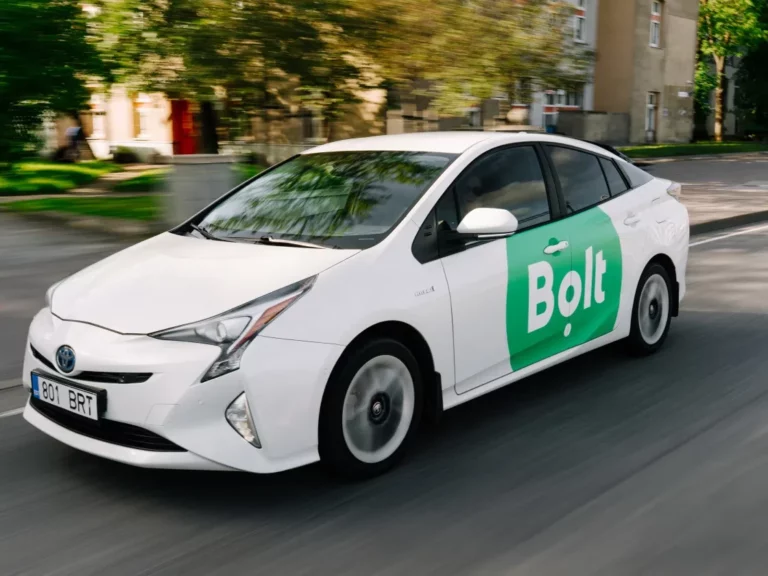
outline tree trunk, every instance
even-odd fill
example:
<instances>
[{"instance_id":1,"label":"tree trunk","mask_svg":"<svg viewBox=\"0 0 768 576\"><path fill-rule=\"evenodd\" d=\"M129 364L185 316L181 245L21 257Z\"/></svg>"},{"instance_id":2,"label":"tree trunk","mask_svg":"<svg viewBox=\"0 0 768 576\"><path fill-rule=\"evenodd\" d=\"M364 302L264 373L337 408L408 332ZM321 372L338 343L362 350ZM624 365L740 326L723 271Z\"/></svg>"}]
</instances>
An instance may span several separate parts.
<instances>
[{"instance_id":1,"label":"tree trunk","mask_svg":"<svg viewBox=\"0 0 768 576\"><path fill-rule=\"evenodd\" d=\"M716 67L716 79L717 81L715 95L715 114L714 133L715 141L722 142L724 117L725 111L725 96L723 87L725 74L725 58L722 56L714 56Z\"/></svg>"}]
</instances>

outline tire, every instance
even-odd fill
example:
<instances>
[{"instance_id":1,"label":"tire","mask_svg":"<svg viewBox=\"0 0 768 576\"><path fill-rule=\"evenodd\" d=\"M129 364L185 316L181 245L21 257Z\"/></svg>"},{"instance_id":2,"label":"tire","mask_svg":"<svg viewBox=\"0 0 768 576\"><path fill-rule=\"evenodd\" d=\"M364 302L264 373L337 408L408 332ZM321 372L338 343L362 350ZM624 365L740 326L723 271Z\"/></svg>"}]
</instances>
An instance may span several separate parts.
<instances>
[{"instance_id":1,"label":"tire","mask_svg":"<svg viewBox=\"0 0 768 576\"><path fill-rule=\"evenodd\" d=\"M333 372L327 386L321 409L319 425L319 449L321 461L335 473L351 479L365 479L384 473L403 457L419 426L423 403L423 381L417 360L407 347L394 339L378 338L363 344L352 351Z\"/></svg>"},{"instance_id":2,"label":"tire","mask_svg":"<svg viewBox=\"0 0 768 576\"><path fill-rule=\"evenodd\" d=\"M674 294L668 272L664 267L654 262L646 268L640 278L634 299L630 334L627 341L628 349L631 354L641 356L652 354L660 349L667 337L671 323L672 298Z\"/></svg>"}]
</instances>

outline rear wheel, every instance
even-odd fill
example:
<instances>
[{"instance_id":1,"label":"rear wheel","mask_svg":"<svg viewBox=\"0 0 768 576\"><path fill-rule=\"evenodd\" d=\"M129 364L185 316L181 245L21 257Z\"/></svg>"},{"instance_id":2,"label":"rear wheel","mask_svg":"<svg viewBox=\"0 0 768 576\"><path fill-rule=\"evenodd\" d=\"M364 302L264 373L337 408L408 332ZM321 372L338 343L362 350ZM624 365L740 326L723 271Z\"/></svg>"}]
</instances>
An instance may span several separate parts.
<instances>
[{"instance_id":1,"label":"rear wheel","mask_svg":"<svg viewBox=\"0 0 768 576\"><path fill-rule=\"evenodd\" d=\"M349 477L363 478L379 474L387 470L402 457L419 424L422 404L422 380L418 364L412 353L401 343L388 339L377 339L363 345L349 356L341 369L336 371L329 382L320 416L319 445L321 459L335 471Z\"/></svg>"},{"instance_id":2,"label":"rear wheel","mask_svg":"<svg viewBox=\"0 0 768 576\"><path fill-rule=\"evenodd\" d=\"M636 292L633 309L630 335L628 341L629 348L632 353L643 355L654 353L662 346L667 336L671 323L672 295L671 284L668 273L662 265L653 263L643 272Z\"/></svg>"}]
</instances>

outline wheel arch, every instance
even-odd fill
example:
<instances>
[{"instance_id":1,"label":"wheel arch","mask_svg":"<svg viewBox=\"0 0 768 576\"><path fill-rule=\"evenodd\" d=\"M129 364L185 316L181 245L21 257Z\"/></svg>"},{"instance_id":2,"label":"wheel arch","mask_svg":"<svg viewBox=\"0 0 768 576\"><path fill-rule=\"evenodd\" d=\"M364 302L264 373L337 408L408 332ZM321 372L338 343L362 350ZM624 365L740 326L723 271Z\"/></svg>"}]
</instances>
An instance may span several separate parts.
<instances>
[{"instance_id":1,"label":"wheel arch","mask_svg":"<svg viewBox=\"0 0 768 576\"><path fill-rule=\"evenodd\" d=\"M390 338L403 344L413 353L419 365L424 385L424 395L423 416L432 423L437 423L443 411L441 375L435 370L434 358L430 346L422 334L415 328L409 324L399 321L386 321L371 326L360 333L348 344L334 366L329 377L329 382L338 374L351 354L365 343L378 338ZM326 397L324 393L322 404L325 405Z\"/></svg>"},{"instance_id":2,"label":"wheel arch","mask_svg":"<svg viewBox=\"0 0 768 576\"><path fill-rule=\"evenodd\" d=\"M659 264L666 270L670 278L672 284L670 288L672 289L671 308L670 313L672 317L677 317L679 313L679 285L676 268L674 263L670 257L664 253L660 253L651 258L644 269L646 269L654 264Z\"/></svg>"}]
</instances>

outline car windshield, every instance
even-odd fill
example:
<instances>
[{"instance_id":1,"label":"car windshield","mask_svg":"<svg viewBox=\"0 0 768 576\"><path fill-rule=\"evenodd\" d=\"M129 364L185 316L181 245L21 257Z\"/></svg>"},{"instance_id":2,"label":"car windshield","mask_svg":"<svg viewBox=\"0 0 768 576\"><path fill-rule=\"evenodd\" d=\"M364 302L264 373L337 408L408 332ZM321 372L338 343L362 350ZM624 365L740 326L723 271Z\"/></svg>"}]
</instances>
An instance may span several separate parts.
<instances>
[{"instance_id":1,"label":"car windshield","mask_svg":"<svg viewBox=\"0 0 768 576\"><path fill-rule=\"evenodd\" d=\"M198 222L200 229L224 239L257 241L266 237L273 240L289 240L314 243L325 247L348 248L366 248L378 242L387 235L457 155L394 151L359 151L307 154L298 156L266 172L218 204Z\"/></svg>"}]
</instances>

